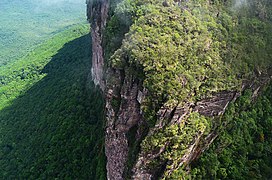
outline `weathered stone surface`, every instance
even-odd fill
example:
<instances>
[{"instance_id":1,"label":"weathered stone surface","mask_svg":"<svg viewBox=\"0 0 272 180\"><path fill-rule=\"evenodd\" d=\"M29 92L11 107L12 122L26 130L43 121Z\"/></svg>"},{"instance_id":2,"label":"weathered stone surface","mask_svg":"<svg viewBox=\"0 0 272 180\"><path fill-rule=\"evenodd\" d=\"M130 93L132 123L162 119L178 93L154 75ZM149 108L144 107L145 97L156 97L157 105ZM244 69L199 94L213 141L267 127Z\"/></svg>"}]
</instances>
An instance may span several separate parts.
<instances>
[{"instance_id":1,"label":"weathered stone surface","mask_svg":"<svg viewBox=\"0 0 272 180\"><path fill-rule=\"evenodd\" d=\"M127 135L130 129L136 125L140 126L143 120L141 113L140 105L138 101L139 83L134 77L128 74L122 73L117 73L118 69L117 71L108 72L108 76L111 76L111 81L107 83L106 110L106 136L105 145L107 160L107 167L108 179L123 179L124 172L126 167L125 166L127 162L129 149L128 143L128 139ZM115 99L115 101L121 101L119 106L111 102ZM140 139L139 136L141 136L140 131L134 135L137 136L135 139Z\"/></svg>"},{"instance_id":2,"label":"weathered stone surface","mask_svg":"<svg viewBox=\"0 0 272 180\"><path fill-rule=\"evenodd\" d=\"M108 16L109 8L109 4L110 4L109 0L87 0L87 12L88 20L89 20L91 24L92 44L92 67L91 71L93 80L96 85L99 85L102 90L106 89L105 88L105 84L103 76L104 72L103 73L104 63L103 50L102 46L103 32L104 28L105 28Z\"/></svg>"}]
</instances>

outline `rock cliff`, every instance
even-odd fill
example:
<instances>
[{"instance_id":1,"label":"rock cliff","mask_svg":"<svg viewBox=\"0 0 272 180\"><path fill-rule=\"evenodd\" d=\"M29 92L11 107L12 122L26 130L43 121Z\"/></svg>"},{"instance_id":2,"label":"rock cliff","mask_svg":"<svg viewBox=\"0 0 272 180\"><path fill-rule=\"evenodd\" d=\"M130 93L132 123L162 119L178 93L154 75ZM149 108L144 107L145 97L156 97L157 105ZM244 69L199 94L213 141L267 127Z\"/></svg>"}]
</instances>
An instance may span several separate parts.
<instances>
[{"instance_id":1,"label":"rock cliff","mask_svg":"<svg viewBox=\"0 0 272 180\"><path fill-rule=\"evenodd\" d=\"M156 113L156 120L155 125L150 125L146 118L144 109L146 105L146 99L151 98L150 93L145 86L144 80L131 71L135 66L127 61L129 60L124 58L126 63L122 67L118 66L114 66L109 63L105 63L105 55L105 51L103 43L105 40L103 34L109 20L113 17L113 12L111 3L117 1L103 0L88 0L88 17L91 24L92 44L92 49L93 53L92 60L92 76L94 81L104 92L106 102L105 105L105 115L106 119L105 132L105 153L107 157L107 179L123 179L127 178L138 179L156 179L159 177L170 177L173 172L182 166L185 169L204 152L217 137L219 132L218 130L224 123L216 123L216 119L222 117L229 105L237 99L245 89L252 89L253 93L252 99L256 98L259 92L271 79L271 73L268 71L257 77L252 78L252 81L244 81L238 89L234 90L223 90L212 94L211 96L197 100L178 104L174 106L169 106L165 103L158 102L153 109ZM162 132L172 132L170 128L177 128L180 133L176 136L183 135L181 131L185 131L186 127L195 129L194 134L188 135L189 142L178 142L184 145L178 159L175 159L174 154L169 154L170 158L164 158L166 152L169 147L175 149L175 141L170 137L158 146L152 146L152 139L157 139ZM197 119L204 119L202 125L196 124L190 119L198 113ZM165 1L162 6L171 6ZM157 98L152 101L157 102ZM209 47L204 51L208 51ZM156 164L151 163L156 162Z\"/></svg>"},{"instance_id":2,"label":"rock cliff","mask_svg":"<svg viewBox=\"0 0 272 180\"><path fill-rule=\"evenodd\" d=\"M106 25L107 20L108 16L109 6L109 0L87 0L87 17L91 24L92 44L92 69L91 71L93 80L96 85L99 85L102 90L105 88L105 84L103 76L104 61L102 44L103 36L103 31Z\"/></svg>"},{"instance_id":3,"label":"rock cliff","mask_svg":"<svg viewBox=\"0 0 272 180\"><path fill-rule=\"evenodd\" d=\"M125 165L127 161L129 148L128 143L127 134L131 127L132 127L141 121L140 108L139 104L137 101L137 94L139 89L137 80L131 76L127 75L121 70L113 69L108 67L104 67L104 52L102 44L103 38L103 32L105 28L108 16L110 3L109 0L89 0L87 3L87 14L91 24L92 44L92 76L93 80L104 92L106 100L106 110L105 114L106 118L105 143L105 151L107 158L107 179L123 179L123 175L125 170ZM119 101L120 97L122 100L120 106L120 108L116 109L114 102Z\"/></svg>"}]
</instances>

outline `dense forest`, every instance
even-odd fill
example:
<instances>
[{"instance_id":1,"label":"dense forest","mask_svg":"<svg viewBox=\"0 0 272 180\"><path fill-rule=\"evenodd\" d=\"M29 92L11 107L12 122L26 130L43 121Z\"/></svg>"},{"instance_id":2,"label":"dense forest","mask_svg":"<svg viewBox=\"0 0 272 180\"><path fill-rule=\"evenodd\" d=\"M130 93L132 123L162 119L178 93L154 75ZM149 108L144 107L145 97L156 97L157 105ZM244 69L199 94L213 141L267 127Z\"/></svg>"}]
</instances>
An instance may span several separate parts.
<instances>
[{"instance_id":1,"label":"dense forest","mask_svg":"<svg viewBox=\"0 0 272 180\"><path fill-rule=\"evenodd\" d=\"M0 179L166 179L272 179L272 173L272 26L272 2L268 0L140 0L87 0L87 13L91 26L83 23L81 17L85 10L85 2L68 0L39 1L35 0L1 0L0 7ZM105 89L99 89L92 80L92 63L102 63L93 58L100 54L105 61L102 68Z\"/></svg>"},{"instance_id":2,"label":"dense forest","mask_svg":"<svg viewBox=\"0 0 272 180\"><path fill-rule=\"evenodd\" d=\"M76 24L85 21L85 7L84 0L69 1L63 0L50 0L52 1L44 0L1 0L0 5L0 24L1 22L0 31L0 67L23 56L29 51L33 50L33 48L45 40L51 37L58 32L61 31L68 26Z\"/></svg>"},{"instance_id":3,"label":"dense forest","mask_svg":"<svg viewBox=\"0 0 272 180\"><path fill-rule=\"evenodd\" d=\"M220 129L220 135L205 154L197 161L193 164L192 175L193 179L270 179L272 170L272 111L272 84L269 84L257 101L251 102L252 92L247 90L234 104L231 104L226 113L222 119L226 125Z\"/></svg>"},{"instance_id":4,"label":"dense forest","mask_svg":"<svg viewBox=\"0 0 272 180\"><path fill-rule=\"evenodd\" d=\"M112 2L109 21L105 29L104 47L106 65L113 73L106 77L110 92L116 92L114 97L108 99L116 113L114 118L118 119L125 107L121 104L126 104L128 100L122 93L127 90L127 82L131 80L131 87L138 82L139 89L147 93L140 105L143 112L143 117L148 125L149 133L143 140L130 146L129 152L138 153L138 160L128 158L131 167L136 164L133 170L126 170L126 175L141 178L148 176L157 179L270 179L272 170L271 165L272 154L271 137L271 85L267 84L271 76L272 24L272 4L269 0L255 1L215 1L197 0L185 1L139 0L135 1L125 0L120 2ZM213 102L206 106L215 97L219 97L225 93L235 92L235 96L227 106L225 114L209 114L200 108L199 102L206 101L204 105L211 113L221 106L213 107ZM175 120L176 113L179 108L184 115L183 120ZM203 148L202 153L197 153L198 148ZM165 108L170 110L168 117ZM261 84L257 90L253 88ZM161 115L162 110L165 114Z\"/></svg>"},{"instance_id":5,"label":"dense forest","mask_svg":"<svg viewBox=\"0 0 272 180\"><path fill-rule=\"evenodd\" d=\"M104 171L105 162L103 154L102 108L103 102L101 94L95 90L94 85L88 78L90 65L90 36L88 33L89 29L87 25L77 25L59 33L42 44L23 58L7 66L1 66L0 71L0 153L0 179L49 179L53 177L63 179L87 179L90 177L104 178L104 174L95 174L96 170Z\"/></svg>"}]
</instances>

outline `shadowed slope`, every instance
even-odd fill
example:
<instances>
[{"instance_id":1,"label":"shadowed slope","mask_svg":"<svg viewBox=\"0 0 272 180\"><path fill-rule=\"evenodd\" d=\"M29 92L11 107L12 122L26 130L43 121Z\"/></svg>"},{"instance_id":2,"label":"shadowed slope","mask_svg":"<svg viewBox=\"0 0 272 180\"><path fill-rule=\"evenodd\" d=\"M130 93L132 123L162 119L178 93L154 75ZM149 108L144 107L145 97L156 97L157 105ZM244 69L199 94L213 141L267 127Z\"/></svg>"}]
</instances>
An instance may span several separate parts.
<instances>
[{"instance_id":1,"label":"shadowed slope","mask_svg":"<svg viewBox=\"0 0 272 180\"><path fill-rule=\"evenodd\" d=\"M12 179L16 178L37 179L59 178L84 179L92 177L103 178L104 159L102 141L103 137L102 124L102 110L103 104L101 96L95 89L93 83L88 80L90 65L90 35L85 35L66 44L51 60L42 71L46 76L35 84L26 92L13 101L12 105L4 109L0 113L0 179ZM99 170L102 174L96 173L94 172Z\"/></svg>"}]
</instances>

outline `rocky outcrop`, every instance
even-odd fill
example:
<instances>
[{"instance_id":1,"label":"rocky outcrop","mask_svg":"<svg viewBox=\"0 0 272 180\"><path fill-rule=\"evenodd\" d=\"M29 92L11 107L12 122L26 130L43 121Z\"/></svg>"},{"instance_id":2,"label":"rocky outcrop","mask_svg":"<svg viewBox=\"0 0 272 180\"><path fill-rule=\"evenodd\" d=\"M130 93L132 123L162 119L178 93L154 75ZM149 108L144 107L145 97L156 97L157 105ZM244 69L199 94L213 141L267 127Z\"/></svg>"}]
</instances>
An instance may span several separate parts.
<instances>
[{"instance_id":1,"label":"rocky outcrop","mask_svg":"<svg viewBox=\"0 0 272 180\"><path fill-rule=\"evenodd\" d=\"M108 179L123 179L126 168L126 164L128 159L129 146L128 133L132 127L140 127L143 119L140 108L140 104L137 99L139 90L140 90L140 85L139 81L132 76L121 71L111 69L108 74L111 78L111 83L107 83L106 102L106 132L105 145L107 160L107 167ZM141 135L141 132L136 133Z\"/></svg>"},{"instance_id":2,"label":"rocky outcrop","mask_svg":"<svg viewBox=\"0 0 272 180\"><path fill-rule=\"evenodd\" d=\"M143 99L148 95L145 89L143 91L142 83L127 71L114 69L110 69L107 73L108 75L106 79L110 81L107 83L106 112L107 119L106 136L106 140L105 145L106 147L108 179L124 179L124 173L126 169L126 164L128 160L129 145L128 134L131 128L136 126L138 128L135 140L139 142L143 135L143 133L140 127L145 124L144 118L141 109ZM202 115L213 119L224 114L226 109L230 103L235 101L240 96L242 91L246 89L250 89L254 92L252 97L253 101L263 87L271 81L271 73L269 74L265 74L251 81L245 81L244 83L241 91L224 91L215 94L209 98L201 100L192 104L186 104L182 106L177 106L170 109L163 106L158 112L157 117L158 120L154 128L151 128L147 136L151 136L162 128L176 124L184 123L190 113L197 112ZM187 166L204 152L217 137L219 132L216 126L207 134L201 133L197 134L191 144L187 147L186 152L180 159L178 166ZM132 179L157 179L157 172L160 171L166 162L161 162L161 164L157 166L157 169L150 169L148 163L155 159L166 150L162 148L159 152L155 151L146 153L147 152L139 152L132 174ZM119 105L116 105L115 101L119 101ZM178 167L173 168L169 173Z\"/></svg>"},{"instance_id":3,"label":"rocky outcrop","mask_svg":"<svg viewBox=\"0 0 272 180\"><path fill-rule=\"evenodd\" d=\"M103 35L103 31L106 25L107 20L108 16L109 6L110 3L109 0L87 0L87 17L91 24L92 44L92 69L91 69L93 81L97 86L98 84L103 91L105 87L105 84L103 76L104 61L102 43Z\"/></svg>"},{"instance_id":4,"label":"rocky outcrop","mask_svg":"<svg viewBox=\"0 0 272 180\"><path fill-rule=\"evenodd\" d=\"M104 91L105 97L105 116L106 120L105 135L105 152L107 159L107 179L123 179L126 169L127 159L128 161L129 146L128 133L132 127L136 127L137 132L133 134L135 140L138 141L142 134L140 127L143 122L143 118L141 113L139 100L140 102L144 94L140 90L141 82L127 72L123 70L116 69L104 66L104 50L102 45L103 37L103 32L106 26L110 4L110 0L87 0L87 11L88 18L91 24L92 46L92 76L94 83L100 87L100 89Z\"/></svg>"},{"instance_id":5,"label":"rocky outcrop","mask_svg":"<svg viewBox=\"0 0 272 180\"><path fill-rule=\"evenodd\" d=\"M123 179L126 168L126 164L128 159L129 147L128 133L132 127L141 127L142 119L139 100L140 101L142 94L140 90L140 82L131 75L123 70L113 69L115 68L104 67L104 52L102 44L103 38L103 31L106 26L110 4L109 0L87 0L87 11L88 18L91 24L92 46L92 76L94 83L100 87L104 91L106 104L105 109L106 126L105 131L105 152L107 159L107 179ZM140 130L135 134L136 140L140 138L141 134Z\"/></svg>"},{"instance_id":6,"label":"rocky outcrop","mask_svg":"<svg viewBox=\"0 0 272 180\"><path fill-rule=\"evenodd\" d=\"M221 92L216 94L215 94L210 98L202 100L193 104L186 104L181 107L177 106L172 109L167 108L163 107L158 111L158 120L154 128L150 130L149 136L151 136L155 133L164 128L171 125L184 123L188 117L191 112L197 112L202 115L213 118L220 115L224 113L229 103L236 100L240 93L234 92ZM199 156L214 140L217 136L216 129L211 132L205 137L203 132L195 135L193 142L187 147L186 152L179 160L179 167L187 165ZM139 156L138 160L133 170L134 174L133 179L154 179L155 174L166 162L161 162L161 165L157 165L157 170L153 168L153 170L148 167L148 163L152 162L154 159L159 157L166 150L162 149L158 152L156 151L147 153L142 151ZM168 118L168 122L164 121ZM175 169L173 168L169 173Z\"/></svg>"}]
</instances>

